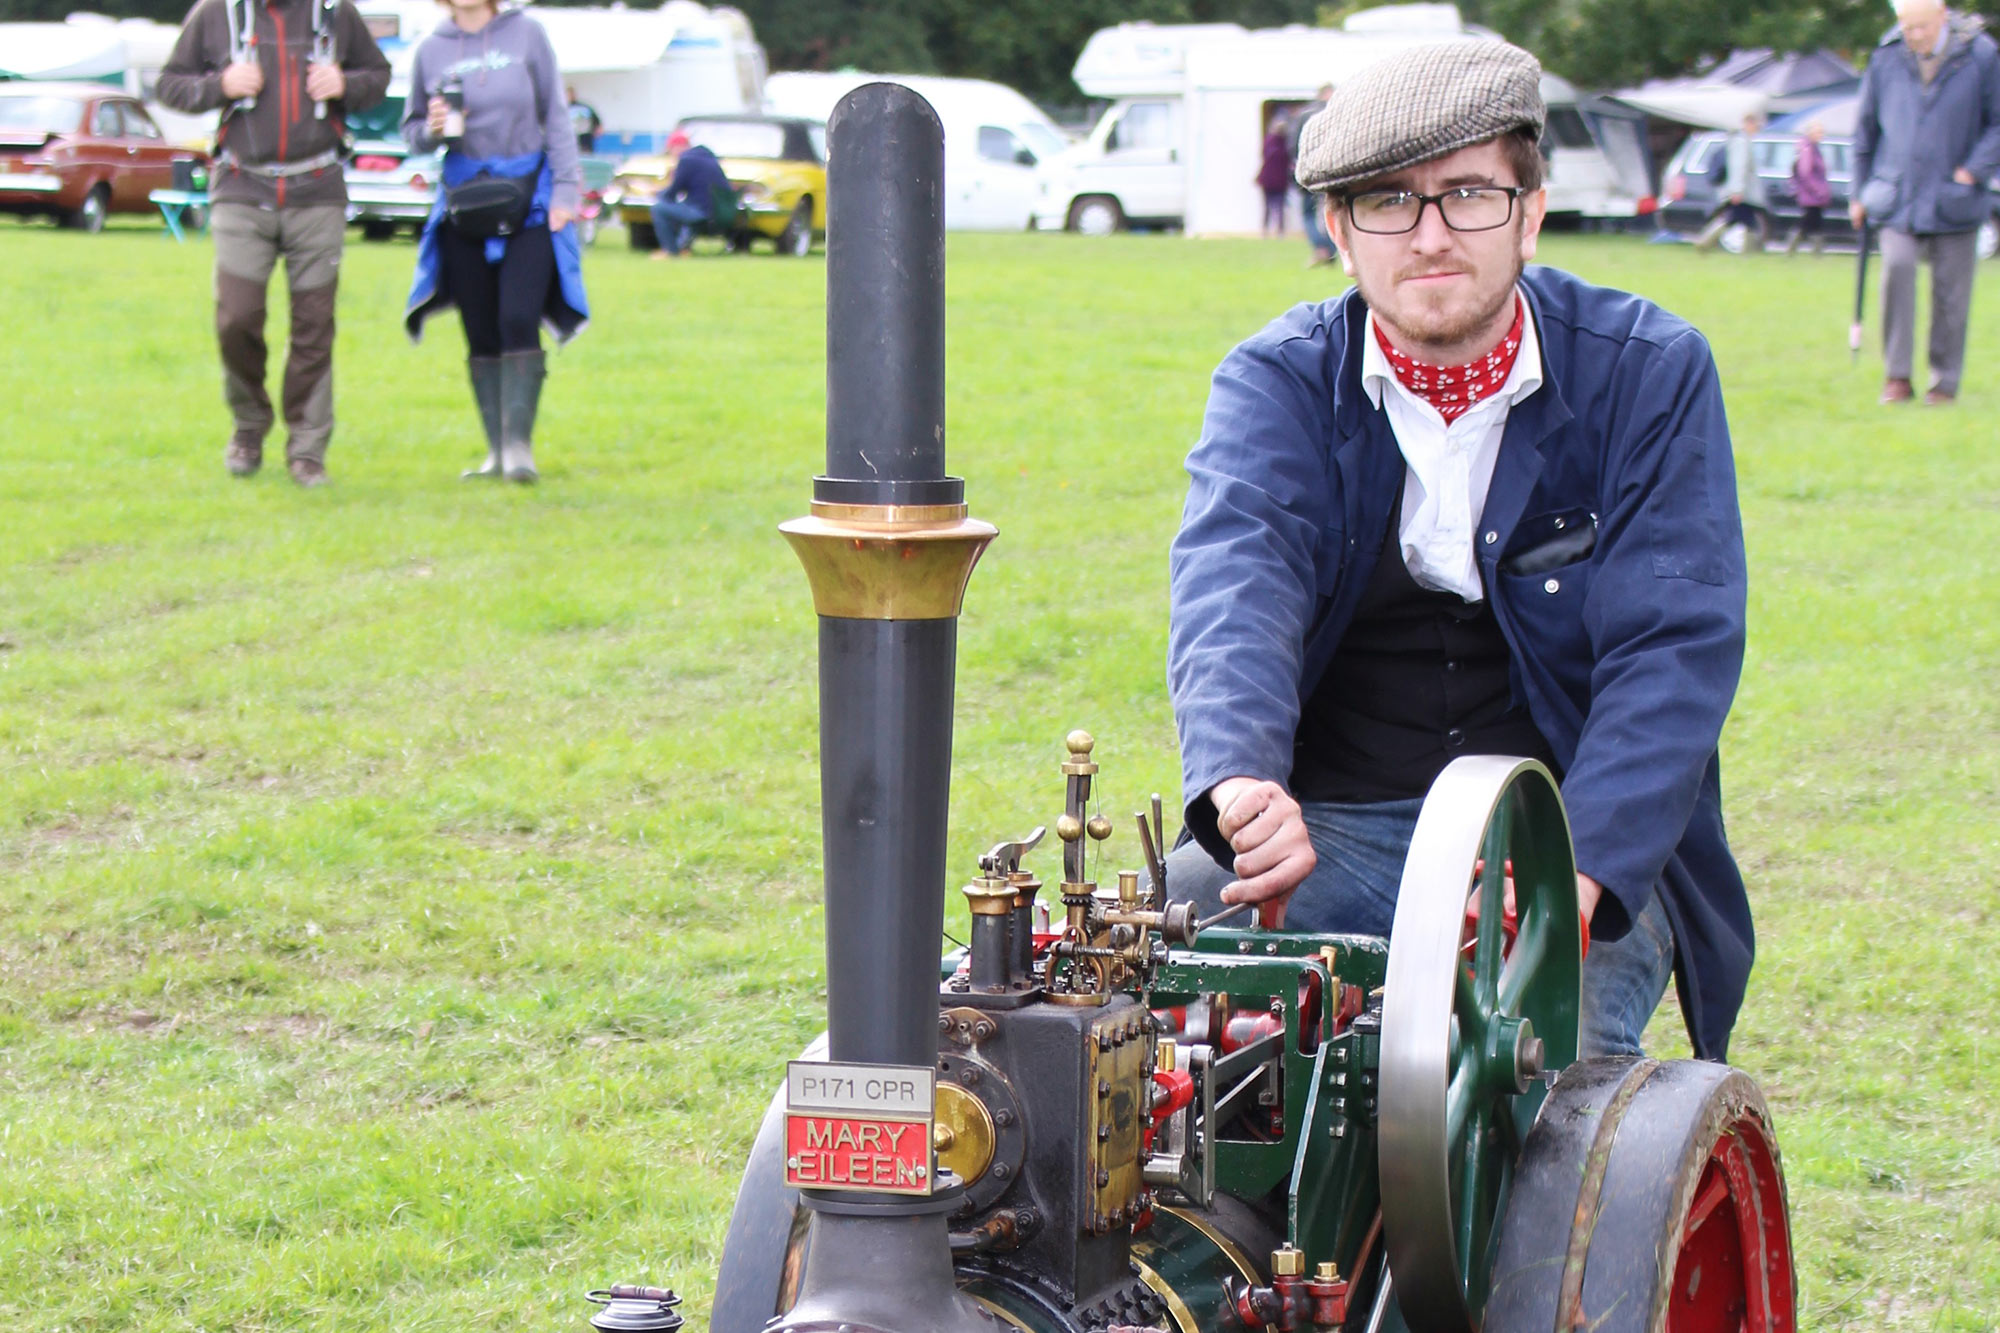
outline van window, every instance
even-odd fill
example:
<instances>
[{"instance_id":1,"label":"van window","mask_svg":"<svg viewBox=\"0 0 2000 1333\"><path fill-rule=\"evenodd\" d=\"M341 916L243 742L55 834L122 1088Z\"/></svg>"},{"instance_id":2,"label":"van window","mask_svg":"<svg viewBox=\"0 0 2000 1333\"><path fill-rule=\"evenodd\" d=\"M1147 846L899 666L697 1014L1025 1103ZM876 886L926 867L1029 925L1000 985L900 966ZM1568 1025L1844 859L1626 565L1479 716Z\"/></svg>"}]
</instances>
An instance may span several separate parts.
<instances>
[{"instance_id":1,"label":"van window","mask_svg":"<svg viewBox=\"0 0 2000 1333\"><path fill-rule=\"evenodd\" d=\"M1164 149L1171 147L1171 112L1168 103L1132 103L1113 128L1107 144L1107 150Z\"/></svg>"},{"instance_id":2,"label":"van window","mask_svg":"<svg viewBox=\"0 0 2000 1333\"><path fill-rule=\"evenodd\" d=\"M1557 148L1576 149L1585 149L1595 146L1595 141L1581 114L1573 108L1557 107L1548 109L1545 130L1545 139Z\"/></svg>"},{"instance_id":3,"label":"van window","mask_svg":"<svg viewBox=\"0 0 2000 1333\"><path fill-rule=\"evenodd\" d=\"M1758 139L1753 142L1753 159L1758 175L1788 177L1796 157L1797 143L1796 139Z\"/></svg>"},{"instance_id":4,"label":"van window","mask_svg":"<svg viewBox=\"0 0 2000 1333\"><path fill-rule=\"evenodd\" d=\"M986 160L1018 165L1031 165L1035 159L1021 139L1005 128L993 126L980 126L978 132L978 156ZM1024 163L1019 156L1024 153L1029 155Z\"/></svg>"}]
</instances>

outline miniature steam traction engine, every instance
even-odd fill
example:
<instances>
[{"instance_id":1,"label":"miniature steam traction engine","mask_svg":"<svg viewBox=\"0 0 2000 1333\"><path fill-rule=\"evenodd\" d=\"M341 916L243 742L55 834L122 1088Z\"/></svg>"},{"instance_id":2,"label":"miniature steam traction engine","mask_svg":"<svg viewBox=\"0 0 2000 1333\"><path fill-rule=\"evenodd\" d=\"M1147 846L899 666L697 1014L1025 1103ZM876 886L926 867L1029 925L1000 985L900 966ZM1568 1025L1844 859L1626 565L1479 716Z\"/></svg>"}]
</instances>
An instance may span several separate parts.
<instances>
[{"instance_id":1,"label":"miniature steam traction engine","mask_svg":"<svg viewBox=\"0 0 2000 1333\"><path fill-rule=\"evenodd\" d=\"M1724 1065L1576 1057L1581 941L1569 831L1553 777L1537 762L1488 756L1456 760L1434 786L1418 822L1389 939L1229 928L1169 899L1159 802L1134 817L1134 864L1101 880L1093 870L1115 828L1100 811L1094 739L1072 731L1061 756L1060 882L1045 885L1030 863L1045 830L992 846L962 890L972 915L970 946L939 965L956 619L971 568L995 530L971 518L943 459L941 129L923 100L895 85L868 85L845 98L830 122L828 460L809 517L784 525L810 576L820 625L821 755L827 907L829 1034L790 1069L757 1137L731 1222L711 1318L714 1333L858 1333L1304 1330L1789 1332L1795 1320L1785 1187L1769 1116L1752 1081ZM598 1328L679 1328L671 1292L620 1287L599 1294ZM1510 868L1515 912L1496 911Z\"/></svg>"}]
</instances>

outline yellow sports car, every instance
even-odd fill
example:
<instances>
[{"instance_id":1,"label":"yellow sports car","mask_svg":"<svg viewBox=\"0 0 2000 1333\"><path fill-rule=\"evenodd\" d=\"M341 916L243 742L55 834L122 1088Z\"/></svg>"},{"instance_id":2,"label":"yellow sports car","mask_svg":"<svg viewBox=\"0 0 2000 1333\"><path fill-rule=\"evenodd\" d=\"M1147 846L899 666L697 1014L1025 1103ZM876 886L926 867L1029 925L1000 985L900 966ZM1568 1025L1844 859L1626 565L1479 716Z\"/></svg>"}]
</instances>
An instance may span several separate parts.
<instances>
[{"instance_id":1,"label":"yellow sports car","mask_svg":"<svg viewBox=\"0 0 2000 1333\"><path fill-rule=\"evenodd\" d=\"M807 255L816 237L824 237L826 214L826 126L813 120L755 115L693 117L679 123L675 132L715 153L735 192L735 200L717 200L716 214L697 234L724 235L731 249L744 250L759 237L773 241L778 254ZM678 155L628 158L604 196L624 224L633 249L658 248L649 208L659 192L671 178Z\"/></svg>"}]
</instances>

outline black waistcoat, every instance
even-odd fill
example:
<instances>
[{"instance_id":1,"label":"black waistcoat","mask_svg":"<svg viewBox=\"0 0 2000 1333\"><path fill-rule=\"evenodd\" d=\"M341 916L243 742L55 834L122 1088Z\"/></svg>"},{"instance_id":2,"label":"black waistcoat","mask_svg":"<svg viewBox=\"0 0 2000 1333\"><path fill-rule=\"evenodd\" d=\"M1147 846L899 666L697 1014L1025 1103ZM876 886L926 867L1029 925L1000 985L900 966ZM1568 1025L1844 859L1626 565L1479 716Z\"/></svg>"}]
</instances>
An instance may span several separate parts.
<instances>
[{"instance_id":1,"label":"black waistcoat","mask_svg":"<svg viewBox=\"0 0 2000 1333\"><path fill-rule=\"evenodd\" d=\"M1401 488L1370 583L1330 665L1304 706L1296 737L1292 792L1301 800L1371 803L1423 796L1448 762L1465 754L1514 754L1553 764L1549 748L1523 708L1512 704L1506 643L1487 600L1468 604L1455 593L1424 588L1410 575L1400 548Z\"/></svg>"}]
</instances>

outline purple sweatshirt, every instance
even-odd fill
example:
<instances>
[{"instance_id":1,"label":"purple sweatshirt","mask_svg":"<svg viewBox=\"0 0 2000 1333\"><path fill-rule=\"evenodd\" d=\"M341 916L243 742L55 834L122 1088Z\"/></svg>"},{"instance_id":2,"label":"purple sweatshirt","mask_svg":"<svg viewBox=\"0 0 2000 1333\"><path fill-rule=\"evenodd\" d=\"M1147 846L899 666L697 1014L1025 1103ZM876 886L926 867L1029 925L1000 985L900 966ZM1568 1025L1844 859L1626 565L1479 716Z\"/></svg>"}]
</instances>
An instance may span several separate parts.
<instances>
[{"instance_id":1,"label":"purple sweatshirt","mask_svg":"<svg viewBox=\"0 0 2000 1333\"><path fill-rule=\"evenodd\" d=\"M1792 171L1796 200L1800 207L1824 207L1831 203L1832 193L1823 156L1818 145L1809 138L1801 137Z\"/></svg>"},{"instance_id":2,"label":"purple sweatshirt","mask_svg":"<svg viewBox=\"0 0 2000 1333\"><path fill-rule=\"evenodd\" d=\"M416 48L402 131L414 151L430 151L440 144L427 129L428 102L453 75L463 87L466 128L461 150L476 160L546 152L552 177L551 209L575 213L580 203L581 179L577 144L553 50L544 28L518 9L503 9L476 33L465 33L449 16Z\"/></svg>"}]
</instances>

